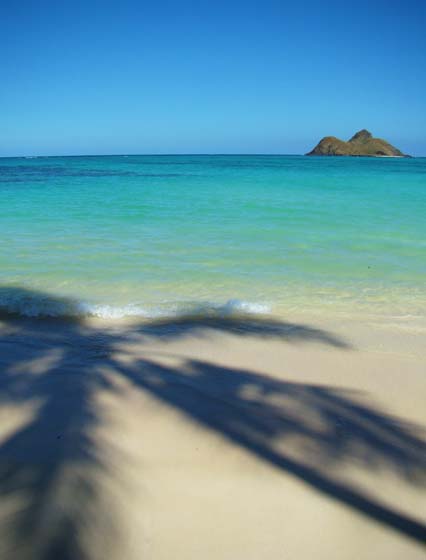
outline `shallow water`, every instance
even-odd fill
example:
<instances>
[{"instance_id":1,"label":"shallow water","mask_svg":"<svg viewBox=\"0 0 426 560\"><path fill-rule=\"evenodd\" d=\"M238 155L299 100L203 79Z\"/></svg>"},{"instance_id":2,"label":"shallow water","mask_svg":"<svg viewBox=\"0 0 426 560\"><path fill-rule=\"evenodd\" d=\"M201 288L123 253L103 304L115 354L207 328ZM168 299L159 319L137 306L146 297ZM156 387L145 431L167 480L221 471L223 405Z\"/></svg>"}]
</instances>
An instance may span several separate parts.
<instances>
[{"instance_id":1,"label":"shallow water","mask_svg":"<svg viewBox=\"0 0 426 560\"><path fill-rule=\"evenodd\" d=\"M406 317L423 317L426 307L426 158L404 159L357 158L311 158L300 156L99 156L94 157L0 158L1 249L0 254L0 307L25 314L92 314L110 317L129 315L154 316L190 312L230 313L235 311L270 312L280 314L329 310L334 312Z\"/></svg>"}]
</instances>

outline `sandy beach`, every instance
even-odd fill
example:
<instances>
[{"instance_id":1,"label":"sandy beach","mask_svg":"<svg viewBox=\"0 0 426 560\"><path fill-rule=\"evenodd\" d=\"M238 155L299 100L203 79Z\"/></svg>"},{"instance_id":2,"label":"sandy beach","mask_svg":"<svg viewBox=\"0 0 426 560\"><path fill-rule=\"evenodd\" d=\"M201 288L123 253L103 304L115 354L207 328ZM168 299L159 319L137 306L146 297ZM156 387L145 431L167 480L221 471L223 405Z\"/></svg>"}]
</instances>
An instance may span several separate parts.
<instances>
[{"instance_id":1,"label":"sandy beach","mask_svg":"<svg viewBox=\"0 0 426 560\"><path fill-rule=\"evenodd\" d=\"M187 559L354 559L424 559L426 504L426 376L423 330L389 324L377 325L346 320L229 318L184 318L178 321L116 323L26 319L3 315L0 333L1 362L0 455L0 558L10 559Z\"/></svg>"},{"instance_id":2,"label":"sandy beach","mask_svg":"<svg viewBox=\"0 0 426 560\"><path fill-rule=\"evenodd\" d=\"M359 2L241 2L34 1L1 3L0 172L0 560L426 560L426 0Z\"/></svg>"}]
</instances>

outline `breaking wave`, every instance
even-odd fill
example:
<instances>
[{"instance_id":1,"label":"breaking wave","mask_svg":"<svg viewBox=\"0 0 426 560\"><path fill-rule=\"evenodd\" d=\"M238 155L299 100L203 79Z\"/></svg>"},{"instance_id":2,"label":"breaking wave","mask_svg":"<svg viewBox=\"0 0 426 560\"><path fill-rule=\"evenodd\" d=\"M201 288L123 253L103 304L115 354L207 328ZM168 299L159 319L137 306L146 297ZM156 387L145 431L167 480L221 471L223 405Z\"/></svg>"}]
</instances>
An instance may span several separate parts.
<instances>
[{"instance_id":1,"label":"breaking wave","mask_svg":"<svg viewBox=\"0 0 426 560\"><path fill-rule=\"evenodd\" d=\"M84 301L79 301L71 298L54 296L31 290L9 287L11 288L0 288L0 312L28 317L54 317L73 318L96 317L104 319L119 319L129 317L151 318L176 317L191 315L204 316L229 316L241 314L267 314L271 311L269 305L236 299L231 299L223 303L201 302L168 302L158 305L144 305L133 303L122 305L114 305L102 303L92 303Z\"/></svg>"}]
</instances>

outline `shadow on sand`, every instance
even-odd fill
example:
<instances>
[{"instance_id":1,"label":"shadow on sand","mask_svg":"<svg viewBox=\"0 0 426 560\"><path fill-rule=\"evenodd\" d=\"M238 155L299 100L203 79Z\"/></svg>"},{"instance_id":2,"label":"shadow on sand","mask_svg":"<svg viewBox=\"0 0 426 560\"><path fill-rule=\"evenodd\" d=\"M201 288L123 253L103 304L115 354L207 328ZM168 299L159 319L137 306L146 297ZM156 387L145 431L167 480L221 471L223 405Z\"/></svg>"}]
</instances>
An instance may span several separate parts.
<instances>
[{"instance_id":1,"label":"shadow on sand","mask_svg":"<svg viewBox=\"0 0 426 560\"><path fill-rule=\"evenodd\" d=\"M79 535L95 516L104 516L110 535L114 535L115 522L110 512L98 510L96 486L84 475L89 470L95 477L109 470L109 465L91 434L102 420L93 404L93 397L99 389L117 390L110 376L131 382L135 390L144 391L181 412L198 424L219 434L264 461L302 481L314 490L405 536L423 543L426 537L426 527L414 519L383 504L359 488L344 482L336 474L340 466L354 464L370 471L391 471L412 486L426 486L426 447L422 430L361 402L360 395L345 389L282 381L251 371L225 367L197 360L186 360L177 366L161 365L151 353L127 362L117 358L117 348L130 338L124 330L107 330L90 327L76 317L66 321L54 319L25 319L3 314L0 341L0 404L3 410L35 404L33 416L17 428L3 432L0 442L0 504L21 503L20 507L10 506L7 515L0 511L1 532L16 549L5 551L5 557L51 560L82 560L93 558ZM286 343L315 343L347 350L351 347L336 335L311 327L264 319L243 318L193 317L180 320L143 323L131 328L131 335L139 335L143 352L144 339L170 340L186 336L207 336L212 330L232 333L236 336L258 336L279 339ZM40 298L53 306L65 304L48 295L21 290L21 297ZM286 452L286 441L291 442L291 453Z\"/></svg>"}]
</instances>

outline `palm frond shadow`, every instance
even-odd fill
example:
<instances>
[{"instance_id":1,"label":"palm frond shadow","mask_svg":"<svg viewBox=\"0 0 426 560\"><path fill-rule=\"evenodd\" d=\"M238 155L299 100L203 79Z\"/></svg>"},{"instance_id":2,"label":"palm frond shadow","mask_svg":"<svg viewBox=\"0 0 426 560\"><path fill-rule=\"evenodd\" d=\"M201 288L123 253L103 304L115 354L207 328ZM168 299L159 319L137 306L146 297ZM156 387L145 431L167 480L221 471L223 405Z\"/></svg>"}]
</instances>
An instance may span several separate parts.
<instances>
[{"instance_id":1,"label":"palm frond shadow","mask_svg":"<svg viewBox=\"0 0 426 560\"><path fill-rule=\"evenodd\" d=\"M271 318L264 318L251 315L241 316L206 316L202 317L189 315L174 319L159 319L140 326L139 331L145 335L163 340L173 340L189 336L202 338L207 337L213 332L229 333L237 336L275 339L295 343L316 343L344 349L351 349L351 345L339 337L327 331L302 324L297 324Z\"/></svg>"},{"instance_id":2,"label":"palm frond shadow","mask_svg":"<svg viewBox=\"0 0 426 560\"><path fill-rule=\"evenodd\" d=\"M161 365L152 360L143 359L129 368L120 368L121 374L131 379L136 386L150 392L156 397L183 412L198 423L216 432L274 466L300 479L316 490L348 506L369 517L421 542L426 539L426 526L379 503L355 487L341 481L335 476L340 466L353 463L369 470L391 470L411 485L426 486L426 455L425 430L403 422L369 406L358 404L359 395L354 395L348 390L279 381L248 371L222 367L202 361L190 360L178 368ZM284 451L286 440L291 441L288 454ZM280 441L279 449L274 445Z\"/></svg>"},{"instance_id":3,"label":"palm frond shadow","mask_svg":"<svg viewBox=\"0 0 426 560\"><path fill-rule=\"evenodd\" d=\"M11 363L0 360L1 369L0 386L0 407L11 404L18 405L30 405L35 402L36 411L30 422L13 432L0 443L0 504L6 504L8 499L21 501L22 505L14 514L4 517L1 532L0 543L12 542L15 548L3 550L0 544L0 557L51 560L89 560L89 556L82 544L81 533L86 524L90 526L91 505L97 498L95 485L83 473L88 469L102 470L107 468L101 453L91 438L91 431L100 420L92 406L92 395L99 387L107 385L107 380L90 366L79 369L72 368L73 350L67 343L66 336L56 333L49 346L27 350L23 356ZM57 359L37 372L31 371L31 365L49 355L53 349ZM37 332L31 328L0 339L0 347L15 336L36 338ZM98 512L103 518L103 522L113 534L114 525L107 511Z\"/></svg>"},{"instance_id":4,"label":"palm frond shadow","mask_svg":"<svg viewBox=\"0 0 426 560\"><path fill-rule=\"evenodd\" d=\"M426 456L424 432L365 403L362 397L344 389L286 382L249 371L235 369L197 360L187 360L179 366L163 366L150 356L127 364L117 358L117 348L129 338L126 332L97 330L76 319L62 323L56 319L22 321L9 313L3 317L4 331L0 339L0 348L9 349L0 355L0 406L36 404L33 417L0 440L0 505L21 500L24 505L6 517L0 532L21 548L3 553L18 559L52 560L57 558L87 560L91 558L81 535L94 518L113 537L116 526L112 512L96 508L99 498L94 478L97 472L114 478L114 471L92 434L102 419L93 403L93 396L100 388L116 392L116 386L104 372L108 369L114 376L130 381L137 390L143 391L185 414L193 422L215 432L286 474L294 476L316 491L406 536L421 542L426 538L426 528L413 518L385 506L355 486L341 480L338 475L339 467L353 463L374 471L391 471L411 485L425 486ZM213 331L230 332L237 336L267 336L288 343L319 343L348 350L351 346L333 334L306 326L274 321L228 318L187 318L180 321L158 321L138 325L131 332L151 339L170 340L184 336L208 336ZM291 454L285 452L288 441L297 442ZM35 293L35 297L56 300L48 295ZM9 350L19 347L19 355ZM86 477L88 469L94 476Z\"/></svg>"}]
</instances>

